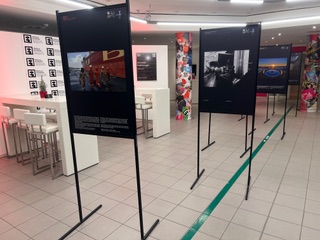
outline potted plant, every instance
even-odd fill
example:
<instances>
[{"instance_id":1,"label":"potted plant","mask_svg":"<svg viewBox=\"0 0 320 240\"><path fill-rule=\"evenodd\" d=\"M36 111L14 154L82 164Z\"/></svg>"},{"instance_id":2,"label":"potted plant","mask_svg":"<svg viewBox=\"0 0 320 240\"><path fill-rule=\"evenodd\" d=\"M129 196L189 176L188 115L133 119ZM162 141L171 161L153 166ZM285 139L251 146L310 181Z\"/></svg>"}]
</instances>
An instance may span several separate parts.
<instances>
[{"instance_id":1,"label":"potted plant","mask_svg":"<svg viewBox=\"0 0 320 240\"><path fill-rule=\"evenodd\" d=\"M46 92L47 86L42 77L41 75L41 80L39 84L40 93L40 97L43 98L45 98L47 94L47 90Z\"/></svg>"}]
</instances>

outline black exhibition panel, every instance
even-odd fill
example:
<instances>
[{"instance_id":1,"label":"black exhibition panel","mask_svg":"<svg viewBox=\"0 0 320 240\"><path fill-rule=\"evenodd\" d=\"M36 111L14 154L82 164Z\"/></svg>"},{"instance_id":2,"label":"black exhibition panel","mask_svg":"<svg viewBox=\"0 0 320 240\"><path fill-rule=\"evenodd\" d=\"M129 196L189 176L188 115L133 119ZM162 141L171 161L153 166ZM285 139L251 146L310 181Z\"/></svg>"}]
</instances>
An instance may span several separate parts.
<instances>
[{"instance_id":1,"label":"black exhibition panel","mask_svg":"<svg viewBox=\"0 0 320 240\"><path fill-rule=\"evenodd\" d=\"M300 85L300 79L301 73L302 61L303 53L301 52L299 53L291 53L290 68L289 74L288 85Z\"/></svg>"},{"instance_id":2,"label":"black exhibition panel","mask_svg":"<svg viewBox=\"0 0 320 240\"><path fill-rule=\"evenodd\" d=\"M199 112L253 115L255 107L256 85L261 27L259 24L258 24L242 27L237 27L218 29L200 30L200 60L199 83Z\"/></svg>"},{"instance_id":3,"label":"black exhibition panel","mask_svg":"<svg viewBox=\"0 0 320 240\"><path fill-rule=\"evenodd\" d=\"M72 133L76 133L117 137L132 138L136 135L135 118L134 88L132 63L131 40L130 25L127 6L126 4L121 4L99 8L62 13L57 13L57 18L63 65L66 94L68 106L69 122Z\"/></svg>"},{"instance_id":4,"label":"black exhibition panel","mask_svg":"<svg viewBox=\"0 0 320 240\"><path fill-rule=\"evenodd\" d=\"M277 46L269 46L261 47L260 50L259 66L258 75L257 92L262 93L266 93L287 94L288 79L289 75L289 70L291 55L291 45L279 45Z\"/></svg>"}]
</instances>

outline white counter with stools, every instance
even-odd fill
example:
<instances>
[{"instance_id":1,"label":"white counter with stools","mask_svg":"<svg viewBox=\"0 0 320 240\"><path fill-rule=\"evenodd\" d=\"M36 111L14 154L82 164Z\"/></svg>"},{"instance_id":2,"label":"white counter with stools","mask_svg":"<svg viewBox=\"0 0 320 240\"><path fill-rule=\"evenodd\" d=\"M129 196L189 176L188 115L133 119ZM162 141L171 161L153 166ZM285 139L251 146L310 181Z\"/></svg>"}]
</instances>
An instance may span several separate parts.
<instances>
[{"instance_id":1,"label":"white counter with stools","mask_svg":"<svg viewBox=\"0 0 320 240\"><path fill-rule=\"evenodd\" d=\"M145 100L144 104L151 104L152 111L150 108L148 111L148 120L152 120L153 136L155 138L157 138L169 133L170 133L170 105L169 88L135 88L135 97L143 97ZM137 117L139 114L137 111Z\"/></svg>"},{"instance_id":2,"label":"white counter with stools","mask_svg":"<svg viewBox=\"0 0 320 240\"><path fill-rule=\"evenodd\" d=\"M32 96L27 94L25 95L18 95L14 96L0 97L0 105L6 106L10 108L12 113L14 108L24 109L28 109L32 112L36 112L36 107L45 108L51 109L55 111L55 116L57 120L59 144L61 153L61 158L63 174L68 176L74 173L72 153L67 106L65 97L55 96L49 99L41 98L38 96ZM99 163L99 158L97 136L80 134L74 134L75 145L78 167L79 171L86 168Z\"/></svg>"}]
</instances>

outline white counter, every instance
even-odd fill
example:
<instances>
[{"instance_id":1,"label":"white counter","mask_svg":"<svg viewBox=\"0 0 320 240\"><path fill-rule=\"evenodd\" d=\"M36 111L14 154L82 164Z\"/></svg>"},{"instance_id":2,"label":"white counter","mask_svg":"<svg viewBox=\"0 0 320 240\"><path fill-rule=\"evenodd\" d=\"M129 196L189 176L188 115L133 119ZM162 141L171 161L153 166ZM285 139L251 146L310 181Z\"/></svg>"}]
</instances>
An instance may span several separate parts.
<instances>
[{"instance_id":1,"label":"white counter","mask_svg":"<svg viewBox=\"0 0 320 240\"><path fill-rule=\"evenodd\" d=\"M150 117L153 121L153 137L156 138L160 137L166 134L170 133L170 105L169 88L136 88L135 91L135 95L137 96L141 96L141 94L152 94L152 113Z\"/></svg>"},{"instance_id":2,"label":"white counter","mask_svg":"<svg viewBox=\"0 0 320 240\"><path fill-rule=\"evenodd\" d=\"M59 137L62 161L63 174L68 176L74 173L71 143L67 109L66 98L64 97L55 96L50 99L43 99L39 96L23 95L19 95L15 96L5 97L0 97L0 102L4 105L9 106L11 109L16 108L28 108L32 111L35 107L48 108L56 110L57 116L57 121L59 129ZM77 158L77 163L79 171L95 164L99 163L98 145L97 140L97 136L80 134L74 134L75 146Z\"/></svg>"}]
</instances>

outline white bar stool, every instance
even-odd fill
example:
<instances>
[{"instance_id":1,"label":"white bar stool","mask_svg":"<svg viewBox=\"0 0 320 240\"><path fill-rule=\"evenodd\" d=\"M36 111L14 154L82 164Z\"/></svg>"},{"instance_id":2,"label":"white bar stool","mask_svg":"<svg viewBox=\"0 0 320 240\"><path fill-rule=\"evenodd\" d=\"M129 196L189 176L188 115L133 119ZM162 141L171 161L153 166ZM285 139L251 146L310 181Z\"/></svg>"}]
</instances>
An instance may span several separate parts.
<instances>
[{"instance_id":1,"label":"white bar stool","mask_svg":"<svg viewBox=\"0 0 320 240\"><path fill-rule=\"evenodd\" d=\"M27 152L24 151L24 144L22 143L21 134L21 130L25 136L26 142L28 142L27 130L25 122L24 114L26 113L30 113L30 110L22 109L13 109L13 113L14 117L18 122L17 126L16 124L17 130L19 151L19 153L17 153L17 162L22 162L23 165L25 165L27 160L30 160L30 158L25 158L24 155L25 153L29 153L30 152L29 145L27 145ZM21 155L21 159L20 161L20 157Z\"/></svg>"},{"instance_id":2,"label":"white bar stool","mask_svg":"<svg viewBox=\"0 0 320 240\"><path fill-rule=\"evenodd\" d=\"M61 175L62 175L62 171L56 175L55 171L55 167L59 170L59 164L61 164L60 152L58 148L57 136L58 130L58 125L54 123L47 123L46 116L45 114L37 113L25 113L25 122L27 127L28 135L29 133L28 143L31 150L30 156L32 160L33 175L35 175L46 170L51 169L52 180ZM41 145L41 149L38 148L37 144L39 141ZM44 164L45 159L50 163ZM60 170L62 170L61 166Z\"/></svg>"},{"instance_id":3,"label":"white bar stool","mask_svg":"<svg viewBox=\"0 0 320 240\"><path fill-rule=\"evenodd\" d=\"M136 108L137 110L141 110L142 114L142 122L143 132L141 133L144 133L146 138L150 138L154 136L152 135L148 135L148 132L153 129L149 129L148 124L149 126L148 114L148 110L152 109L152 104L147 104L146 102L146 98L142 96L135 96L135 100Z\"/></svg>"},{"instance_id":4,"label":"white bar stool","mask_svg":"<svg viewBox=\"0 0 320 240\"><path fill-rule=\"evenodd\" d=\"M15 155L17 158L17 162L19 161L18 156L16 138L15 130L18 123L18 122L16 119L12 118L11 112L9 107L4 106L0 106L0 114L2 127L4 140L5 144L6 152L6 158L13 157L9 155L9 151L8 147L10 139L8 135L8 131L5 129L11 128L14 143L15 151Z\"/></svg>"}]
</instances>

